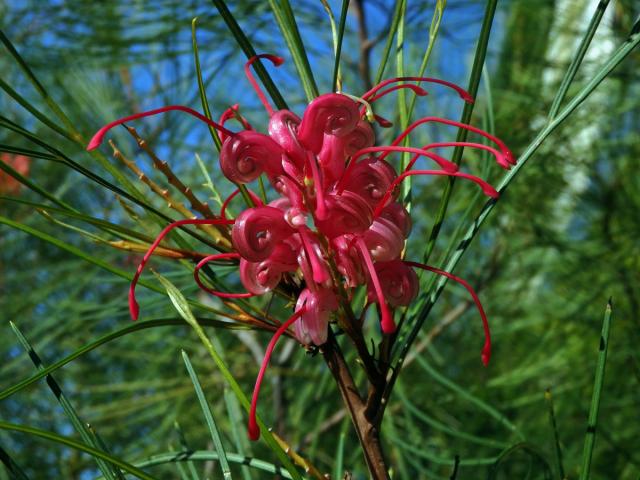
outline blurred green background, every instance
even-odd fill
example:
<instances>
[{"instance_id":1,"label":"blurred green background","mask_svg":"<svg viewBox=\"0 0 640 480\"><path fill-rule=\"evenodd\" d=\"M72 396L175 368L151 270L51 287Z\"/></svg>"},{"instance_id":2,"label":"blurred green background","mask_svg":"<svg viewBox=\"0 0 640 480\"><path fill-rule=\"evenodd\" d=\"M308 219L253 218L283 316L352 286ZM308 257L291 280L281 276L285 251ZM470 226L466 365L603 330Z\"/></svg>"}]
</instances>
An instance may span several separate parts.
<instances>
[{"instance_id":1,"label":"blurred green background","mask_svg":"<svg viewBox=\"0 0 640 480\"><path fill-rule=\"evenodd\" d=\"M494 357L486 370L478 359L482 340L478 315L463 289L449 284L412 349L383 423L383 442L396 478L450 478L456 454L461 459L458 479L486 479L501 452L520 441L529 446L508 454L495 479L545 478L545 461L560 479L546 390L551 389L566 479L578 479L605 304L612 296L614 310L591 479L637 479L640 475L640 177L637 172L640 154L640 53L636 50L542 146L508 189L455 272L476 287L490 318L494 339ZM106 122L134 112L176 103L200 108L191 42L191 19L197 16L200 60L214 118L232 103L240 103L243 113L258 130L265 131L267 117L242 72L245 59L211 2L175 0L90 2L78 0L0 0L0 26L75 127L87 138ZM154 454L181 449L213 450L211 439L179 351L188 351L229 450L278 463L264 444L246 444L243 415L235 416L224 380L190 328L174 325L127 335L82 356L54 374L82 420L93 425L112 453L132 463ZM35 369L7 322L16 323L46 364L53 363L102 335L129 325L126 280L23 232L2 224L0 232L0 390L32 375ZM499 1L472 124L494 131L518 156L545 123L553 97L598 2L574 0ZM259 409L269 425L322 472L334 473L338 457L355 478L366 478L357 440L323 361L287 340L278 348ZM136 128L187 185L204 198L211 195L194 154L201 157L222 194L232 191L221 177L208 129L189 117L171 114L135 123ZM28 178L79 211L156 236L160 225L136 221L143 211L53 159L33 158ZM387 0L353 0L348 14L342 56L343 91L359 95L376 75L395 4ZM484 9L484 1L448 1L426 73L466 85ZM1 198L0 215L38 230L132 274L140 256L108 246L109 235L71 217L41 214L32 205ZM93 457L21 432L0 431L0 446L29 478L89 479L100 475ZM292 110L300 114L308 101L267 1L230 1L230 8L258 51L284 55L285 66L269 70ZM0 419L78 438L51 391L42 381L0 401ZM334 60L330 23L320 1L293 2L293 8L320 93L330 91ZM626 38L639 11L633 0L611 2L569 93L569 99ZM208 329L246 393L250 392L269 333ZM401 57L405 74L417 74L428 40L435 2L408 1L402 50L394 46L384 77L394 76ZM103 164L38 121L8 95L0 93L0 113L102 177L114 180ZM443 181L415 182L409 257L419 259L445 185ZM472 186L458 183L432 260L439 261L469 207L474 216L482 204ZM414 117L437 114L458 120L463 105L447 90L429 86L430 96L418 100ZM1 80L54 118L12 57L1 50ZM162 478L221 478L217 465L208 461L149 467L149 474ZM197 293L187 264L158 260L154 266L191 297L225 308ZM121 150L161 185L164 180L124 130L110 133ZM166 295L140 290L145 319L177 316ZM455 130L433 126L416 135L415 145L453 138ZM503 172L468 153L467 168L496 182ZM118 161L108 156L108 161L165 213L170 211ZM43 151L8 128L0 129L0 145ZM234 478L273 478L273 474L232 466ZM395 98L377 107L390 121L399 122ZM18 200L52 204L25 187ZM372 319L366 326L375 337L377 328ZM380 140L390 140L392 134L379 131ZM338 18L341 3L330 2ZM0 478L11 478L0 466Z\"/></svg>"}]
</instances>

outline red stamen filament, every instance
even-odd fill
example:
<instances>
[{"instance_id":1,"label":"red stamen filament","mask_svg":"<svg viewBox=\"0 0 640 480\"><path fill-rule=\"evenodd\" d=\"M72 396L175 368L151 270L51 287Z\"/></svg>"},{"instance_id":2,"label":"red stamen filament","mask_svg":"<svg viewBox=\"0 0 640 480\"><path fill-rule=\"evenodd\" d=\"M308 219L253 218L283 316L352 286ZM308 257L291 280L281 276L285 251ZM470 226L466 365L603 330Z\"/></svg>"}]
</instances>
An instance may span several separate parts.
<instances>
[{"instance_id":1,"label":"red stamen filament","mask_svg":"<svg viewBox=\"0 0 640 480\"><path fill-rule=\"evenodd\" d=\"M440 142L438 143L433 143L422 147L422 150L426 150L443 147L466 147L482 149L491 153L495 156L497 164L506 169L510 168L509 164L502 153L492 147L482 144L470 142ZM418 159L420 155L415 155L407 165L404 171L410 170Z\"/></svg>"},{"instance_id":2,"label":"red stamen filament","mask_svg":"<svg viewBox=\"0 0 640 480\"><path fill-rule=\"evenodd\" d=\"M219 216L226 220L226 210L228 206L232 199L240 193L240 189L238 188L226 199L222 205ZM256 206L260 206L264 204L261 199L254 193L250 190L247 190L251 198L254 202Z\"/></svg>"},{"instance_id":3,"label":"red stamen filament","mask_svg":"<svg viewBox=\"0 0 640 480\"><path fill-rule=\"evenodd\" d=\"M407 135L420 125L430 122L440 123L458 127L481 135L495 143L502 151L504 156L508 163L515 165L515 161L513 158L512 154L503 142L496 137L480 129L473 126L452 120L435 117L426 117L412 123L407 129L394 140L391 145L394 146L402 142ZM384 154L381 157L383 160L386 155Z\"/></svg>"},{"instance_id":4,"label":"red stamen filament","mask_svg":"<svg viewBox=\"0 0 640 480\"><path fill-rule=\"evenodd\" d=\"M255 441L259 439L260 433L256 418L257 403L262 382L271 356L278 340L294 322L306 312L306 307L303 307L296 312L276 330L267 347L265 353L255 384L250 407L248 426L248 435L251 440Z\"/></svg>"},{"instance_id":5,"label":"red stamen filament","mask_svg":"<svg viewBox=\"0 0 640 480\"><path fill-rule=\"evenodd\" d=\"M473 103L474 101L473 97L465 90L453 83L440 79L428 77L413 77L400 77L388 79L380 83L364 94L362 98L366 100L371 96L377 93L382 88L390 84L403 81L408 81L427 82L439 84L446 86L455 90L464 101L468 103Z\"/></svg>"},{"instance_id":6,"label":"red stamen filament","mask_svg":"<svg viewBox=\"0 0 640 480\"><path fill-rule=\"evenodd\" d=\"M86 149L88 151L94 150L102 143L104 135L111 129L114 127L130 121L145 117L151 116L169 111L182 111L191 115L206 123L219 131L223 134L231 137L234 133L215 122L212 121L198 112L188 107L177 105L172 105L128 116L114 121L102 127L91 139Z\"/></svg>"},{"instance_id":7,"label":"red stamen filament","mask_svg":"<svg viewBox=\"0 0 640 480\"><path fill-rule=\"evenodd\" d=\"M313 281L319 284L326 282L330 277L325 267L318 256L316 251L313 247L313 244L310 238L310 232L307 226L303 226L298 229L307 258L311 266L313 277Z\"/></svg>"},{"instance_id":8,"label":"red stamen filament","mask_svg":"<svg viewBox=\"0 0 640 480\"><path fill-rule=\"evenodd\" d=\"M393 181L377 205L374 211L373 216L374 219L378 217L389 200L395 188L407 177L415 175L425 175L448 176L465 178L472 181L480 186L484 193L492 198L499 198L499 193L491 185L478 177L461 172L448 172L441 170L410 170L402 173Z\"/></svg>"},{"instance_id":9,"label":"red stamen filament","mask_svg":"<svg viewBox=\"0 0 640 480\"><path fill-rule=\"evenodd\" d=\"M252 57L247 61L244 68L246 76L251 84L270 117L275 113L261 88L257 82L251 70L251 67L256 60L261 59L268 59L277 67L281 65L284 62L284 58L269 54L260 54Z\"/></svg>"},{"instance_id":10,"label":"red stamen filament","mask_svg":"<svg viewBox=\"0 0 640 480\"><path fill-rule=\"evenodd\" d=\"M446 172L453 173L458 170L458 166L454 163L439 156L439 155L425 151L425 150L412 147L402 147L394 145L392 146L385 146L367 147L360 150L355 153L349 163L336 187L337 194L341 194L344 188L344 185L349 178L359 158L370 153L384 152L379 158L381 159L389 153L394 152L409 153L413 153L419 156L424 156L433 160Z\"/></svg>"},{"instance_id":11,"label":"red stamen filament","mask_svg":"<svg viewBox=\"0 0 640 480\"><path fill-rule=\"evenodd\" d=\"M481 356L483 364L487 366L489 362L491 354L491 335L487 317L477 294L470 284L463 279L443 270L420 263L409 261L404 261L405 264L414 267L420 268L446 277L462 285L470 294L480 314L482 320L485 338L485 342L483 347Z\"/></svg>"},{"instance_id":12,"label":"red stamen filament","mask_svg":"<svg viewBox=\"0 0 640 480\"><path fill-rule=\"evenodd\" d=\"M395 332L396 326L385 300L381 285L368 249L362 238L357 238L356 245L360 251L371 278L378 300L381 312L381 328L384 333L389 334Z\"/></svg>"},{"instance_id":13,"label":"red stamen filament","mask_svg":"<svg viewBox=\"0 0 640 480\"><path fill-rule=\"evenodd\" d=\"M240 255L237 253L223 253L219 254L210 255L201 260L196 266L194 270L194 278L199 287L203 290L213 295L223 298L248 298L255 295L249 292L243 293L231 293L216 291L205 286L202 282L199 275L201 268L210 261L218 260L230 258L239 259Z\"/></svg>"},{"instance_id":14,"label":"red stamen filament","mask_svg":"<svg viewBox=\"0 0 640 480\"><path fill-rule=\"evenodd\" d=\"M412 84L403 84L394 86L382 91L382 92L378 93L367 100L370 104L394 91L401 89L411 89L416 95L420 96L424 96L428 95L428 92L422 88L416 85Z\"/></svg>"},{"instance_id":15,"label":"red stamen filament","mask_svg":"<svg viewBox=\"0 0 640 480\"><path fill-rule=\"evenodd\" d=\"M133 320L137 320L139 315L139 306L135 298L135 288L141 274L146 264L156 248L170 231L177 227L185 225L230 225L234 223L234 220L218 219L187 219L174 222L165 227L156 238L149 248L138 267L130 285L129 294L129 309Z\"/></svg>"}]
</instances>

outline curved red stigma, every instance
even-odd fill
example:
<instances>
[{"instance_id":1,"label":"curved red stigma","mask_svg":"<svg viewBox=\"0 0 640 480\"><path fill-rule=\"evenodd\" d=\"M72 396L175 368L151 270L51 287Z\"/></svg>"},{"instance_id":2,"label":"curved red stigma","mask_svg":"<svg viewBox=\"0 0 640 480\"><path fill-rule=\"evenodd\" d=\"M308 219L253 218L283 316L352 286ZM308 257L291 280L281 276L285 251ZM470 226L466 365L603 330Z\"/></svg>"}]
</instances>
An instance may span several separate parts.
<instances>
[{"instance_id":1,"label":"curved red stigma","mask_svg":"<svg viewBox=\"0 0 640 480\"><path fill-rule=\"evenodd\" d=\"M141 261L131 282L129 292L129 307L131 316L133 320L137 320L139 315L139 306L135 298L135 287L144 268L154 251L170 231L177 227L185 225L230 225L234 223L234 220L218 219L187 219L174 222L170 224L162 230L151 245Z\"/></svg>"},{"instance_id":2,"label":"curved red stigma","mask_svg":"<svg viewBox=\"0 0 640 480\"><path fill-rule=\"evenodd\" d=\"M404 261L404 263L410 266L420 268L446 277L462 285L470 294L480 314L482 320L485 338L485 342L482 350L481 357L483 363L485 367L488 365L491 355L491 337L490 330L486 314L477 294L471 285L463 279L444 270L429 266L421 263L409 261Z\"/></svg>"},{"instance_id":3,"label":"curved red stigma","mask_svg":"<svg viewBox=\"0 0 640 480\"><path fill-rule=\"evenodd\" d=\"M172 105L124 117L109 123L101 128L92 138L86 148L87 152L96 149L102 142L105 134L114 127L130 121L145 117L151 116L169 111L182 111L191 115L206 123L219 131L225 135L232 136L234 133L215 122L214 122L198 112L188 107L177 105Z\"/></svg>"},{"instance_id":4,"label":"curved red stigma","mask_svg":"<svg viewBox=\"0 0 640 480\"><path fill-rule=\"evenodd\" d=\"M234 259L241 259L240 254L236 253L222 253L210 255L202 259L196 266L194 270L194 278L199 287L204 291L220 298L248 298L254 296L254 294L249 292L243 293L232 293L217 291L206 287L202 282L199 275L201 267L202 268L211 261L233 258Z\"/></svg>"},{"instance_id":5,"label":"curved red stigma","mask_svg":"<svg viewBox=\"0 0 640 480\"><path fill-rule=\"evenodd\" d=\"M466 147L475 148L487 151L494 155L498 164L503 168L509 170L511 166L503 153L489 146L483 144L471 142L437 142L422 147L422 150L428 150L433 148L448 147ZM410 170L418 159L420 155L415 155L406 166L405 171Z\"/></svg>"},{"instance_id":6,"label":"curved red stigma","mask_svg":"<svg viewBox=\"0 0 640 480\"><path fill-rule=\"evenodd\" d=\"M251 67L256 60L261 59L266 59L272 62L277 67L281 65L285 60L281 57L270 54L260 54L252 57L247 61L244 68L246 76L251 84L270 117L275 113L261 88L255 78L251 70Z\"/></svg>"},{"instance_id":7,"label":"curved red stigma","mask_svg":"<svg viewBox=\"0 0 640 480\"><path fill-rule=\"evenodd\" d=\"M276 330L267 347L265 353L255 384L250 407L248 426L248 435L251 441L255 441L259 439L260 431L256 418L257 404L261 385L271 356L278 340L287 329L291 325L307 311L306 307L303 307L296 312Z\"/></svg>"},{"instance_id":8,"label":"curved red stigma","mask_svg":"<svg viewBox=\"0 0 640 480\"><path fill-rule=\"evenodd\" d=\"M421 96L427 96L428 92L422 88L416 85L412 84L402 84L400 85L396 85L380 92L367 99L368 103L372 103L394 91L401 89L409 89L413 91L416 95Z\"/></svg>"},{"instance_id":9,"label":"curved red stigma","mask_svg":"<svg viewBox=\"0 0 640 480\"><path fill-rule=\"evenodd\" d=\"M226 215L226 211L230 202L234 198L240 193L240 188L236 188L222 204L219 216L224 219L227 219ZM247 189L249 195L257 207L258 206L262 206L263 204L262 200L254 193L251 190Z\"/></svg>"},{"instance_id":10,"label":"curved red stigma","mask_svg":"<svg viewBox=\"0 0 640 480\"><path fill-rule=\"evenodd\" d=\"M430 122L440 123L468 130L477 134L483 136L498 145L508 163L515 165L515 161L511 152L502 141L493 135L478 128L473 126L452 120L432 116L428 117L425 117L414 122L405 129L391 144L393 146L400 144L414 129L423 124ZM386 157L383 153L382 158Z\"/></svg>"},{"instance_id":11,"label":"curved red stigma","mask_svg":"<svg viewBox=\"0 0 640 480\"><path fill-rule=\"evenodd\" d=\"M468 103L473 103L474 101L473 97L468 92L452 82L430 77L422 77L409 76L405 77L400 77L388 79L379 83L361 97L366 100L371 96L376 94L379 90L388 85L393 83L405 81L409 81L426 82L440 84L446 86L455 90L464 101Z\"/></svg>"},{"instance_id":12,"label":"curved red stigma","mask_svg":"<svg viewBox=\"0 0 640 480\"><path fill-rule=\"evenodd\" d=\"M375 208L373 215L374 219L378 217L389 200L395 188L407 177L415 175L427 175L444 176L461 177L472 181L480 186L484 194L495 199L499 198L499 192L493 187L482 179L473 175L461 172L447 172L443 170L412 170L410 171L405 171L397 177L389 187Z\"/></svg>"},{"instance_id":13,"label":"curved red stigma","mask_svg":"<svg viewBox=\"0 0 640 480\"><path fill-rule=\"evenodd\" d=\"M380 307L381 315L381 319L380 319L382 331L386 334L390 334L395 332L396 328L393 318L386 303L383 291L368 249L362 238L357 238L356 245L360 252L366 265L377 296Z\"/></svg>"}]
</instances>

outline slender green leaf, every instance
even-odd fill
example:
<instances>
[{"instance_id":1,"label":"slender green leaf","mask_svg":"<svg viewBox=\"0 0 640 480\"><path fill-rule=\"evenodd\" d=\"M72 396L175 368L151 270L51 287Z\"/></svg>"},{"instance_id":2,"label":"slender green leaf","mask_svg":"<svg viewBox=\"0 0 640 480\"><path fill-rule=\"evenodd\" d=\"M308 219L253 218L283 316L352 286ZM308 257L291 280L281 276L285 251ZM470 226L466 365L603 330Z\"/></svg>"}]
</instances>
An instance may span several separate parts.
<instances>
[{"instance_id":1,"label":"slender green leaf","mask_svg":"<svg viewBox=\"0 0 640 480\"><path fill-rule=\"evenodd\" d=\"M590 477L590 472L597 425L598 425L598 415L604 381L605 369L609 344L609 337L612 315L612 303L610 299L606 307L599 344L598 359L596 368L592 398L589 413L582 460L582 466L580 474L580 480L588 480Z\"/></svg>"},{"instance_id":2,"label":"slender green leaf","mask_svg":"<svg viewBox=\"0 0 640 480\"><path fill-rule=\"evenodd\" d=\"M197 79L200 98L204 114L209 120L213 121L202 75L198 49L196 31L196 23L198 18L196 16L192 21L191 28L192 42L192 46ZM218 133L214 127L208 124L207 124L211 137L218 151L220 151L222 144Z\"/></svg>"},{"instance_id":3,"label":"slender green leaf","mask_svg":"<svg viewBox=\"0 0 640 480\"><path fill-rule=\"evenodd\" d=\"M602 18L610 1L611 0L600 0L592 17L586 31L574 56L563 78L549 111L548 118L551 120L556 116L571 84L583 60L587 50L591 43Z\"/></svg>"},{"instance_id":4,"label":"slender green leaf","mask_svg":"<svg viewBox=\"0 0 640 480\"><path fill-rule=\"evenodd\" d=\"M119 458L105 453L99 450L63 436L47 431L27 426L0 421L0 429L4 430L20 432L39 437L89 454L97 458L99 458L116 466L128 473L143 480L155 480L155 477L150 476L139 468L124 461Z\"/></svg>"},{"instance_id":5,"label":"slender green leaf","mask_svg":"<svg viewBox=\"0 0 640 480\"><path fill-rule=\"evenodd\" d=\"M192 313L190 309L187 301L180 291L167 279L154 271L154 273L165 288L171 301L178 312L194 329L199 338L220 370L223 376L246 411L250 411L250 403L239 385L229 370L218 352ZM286 454L279 445L269 430L259 416L257 416L257 422L260 428L261 433L266 443L278 457L284 466L292 475L295 479L301 479L300 475L295 468Z\"/></svg>"},{"instance_id":6,"label":"slender green leaf","mask_svg":"<svg viewBox=\"0 0 640 480\"><path fill-rule=\"evenodd\" d=\"M476 98L481 78L486 56L490 34L497 5L497 0L489 0L486 6L481 29L477 45L467 90L473 98ZM454 184L454 177L449 177L443 193L442 197L426 247L423 256L423 263L427 263L434 248L445 218ZM460 122L468 125L471 119L475 103L467 103L465 102ZM459 165L461 161L464 148L459 146L454 149L452 157L452 161ZM469 131L466 129L459 129L456 138L456 142L465 142L468 136Z\"/></svg>"},{"instance_id":7,"label":"slender green leaf","mask_svg":"<svg viewBox=\"0 0 640 480\"><path fill-rule=\"evenodd\" d=\"M23 471L20 467L11 457L6 450L4 450L0 445L0 461L5 467L7 471L10 476L11 480L29 480L29 478Z\"/></svg>"},{"instance_id":8,"label":"slender green leaf","mask_svg":"<svg viewBox=\"0 0 640 480\"><path fill-rule=\"evenodd\" d=\"M406 0L396 0L394 8L394 12L392 18L384 49L380 57L380 62L375 79L374 84L378 84L382 80L389 58L394 39L399 27L401 17L401 13L404 7Z\"/></svg>"},{"instance_id":9,"label":"slender green leaf","mask_svg":"<svg viewBox=\"0 0 640 480\"><path fill-rule=\"evenodd\" d=\"M215 449L218 454L223 477L226 480L230 480L232 476L220 435L208 403L196 373L186 352L182 349L182 356L195 390L209 430L213 443Z\"/></svg>"},{"instance_id":10,"label":"slender green leaf","mask_svg":"<svg viewBox=\"0 0 640 480\"><path fill-rule=\"evenodd\" d=\"M197 451L170 452L154 455L143 461L135 463L139 468L175 462L194 461L204 461L219 460L218 453L214 451L209 451L199 450ZM245 465L249 467L269 473L276 474L284 478L292 480L294 478L289 471L285 470L280 467L265 461L253 458L249 458L241 454L233 453L226 453L229 462Z\"/></svg>"},{"instance_id":11,"label":"slender green leaf","mask_svg":"<svg viewBox=\"0 0 640 480\"><path fill-rule=\"evenodd\" d=\"M93 350L111 341L135 332L157 327L170 326L190 326L181 318L169 318L165 319L160 319L144 321L138 321L123 328L102 336L94 341L84 345L65 357L26 379L16 383L0 392L0 400L4 399L18 392L31 385L67 364ZM241 324L236 324L219 320L198 318L198 322L203 325L219 328L240 329L246 329L247 327Z\"/></svg>"},{"instance_id":12,"label":"slender green leaf","mask_svg":"<svg viewBox=\"0 0 640 480\"><path fill-rule=\"evenodd\" d=\"M273 11L277 22L284 37L303 85L307 98L309 102L319 95L310 65L291 6L288 0L268 0Z\"/></svg>"},{"instance_id":13,"label":"slender green leaf","mask_svg":"<svg viewBox=\"0 0 640 480\"><path fill-rule=\"evenodd\" d=\"M100 449L94 440L85 423L79 417L74 407L64 393L59 384L50 373L47 377L47 385L59 402L74 428L80 435L84 442L95 449ZM31 360L39 371L45 370L45 366L35 350L14 322L10 320L10 326ZM112 480L116 478L114 467L100 458L96 457L96 461L100 470L107 479Z\"/></svg>"},{"instance_id":14,"label":"slender green leaf","mask_svg":"<svg viewBox=\"0 0 640 480\"><path fill-rule=\"evenodd\" d=\"M224 0L211 0L222 17L230 31L245 54L247 58L256 57L256 52L247 36L244 33L233 15L228 8ZM257 60L253 65L259 77L276 105L278 109L288 109L286 102L268 73L261 61Z\"/></svg>"}]
</instances>

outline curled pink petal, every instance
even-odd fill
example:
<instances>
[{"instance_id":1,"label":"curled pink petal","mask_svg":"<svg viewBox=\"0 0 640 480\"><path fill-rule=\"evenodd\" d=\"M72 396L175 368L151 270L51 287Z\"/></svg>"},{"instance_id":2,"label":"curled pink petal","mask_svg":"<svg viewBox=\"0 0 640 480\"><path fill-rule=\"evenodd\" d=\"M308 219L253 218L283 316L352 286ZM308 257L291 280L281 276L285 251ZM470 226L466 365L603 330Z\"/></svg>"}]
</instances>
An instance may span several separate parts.
<instances>
[{"instance_id":1,"label":"curled pink petal","mask_svg":"<svg viewBox=\"0 0 640 480\"><path fill-rule=\"evenodd\" d=\"M298 138L303 146L317 154L321 149L324 135L344 136L352 131L356 126L360 118L359 111L356 102L344 95L330 93L319 96L308 105L298 129Z\"/></svg>"},{"instance_id":2,"label":"curled pink petal","mask_svg":"<svg viewBox=\"0 0 640 480\"><path fill-rule=\"evenodd\" d=\"M380 214L380 218L385 218L395 225L403 234L404 238L408 237L412 227L412 221L409 213L401 203L397 202L391 202L383 208Z\"/></svg>"},{"instance_id":3,"label":"curled pink petal","mask_svg":"<svg viewBox=\"0 0 640 480\"><path fill-rule=\"evenodd\" d=\"M367 230L371 224L372 220L372 209L365 199L353 192L345 191L342 195L330 194L326 195L327 217L325 220L316 219L315 225L321 233L327 237L331 238L350 233L361 233Z\"/></svg>"},{"instance_id":4,"label":"curled pink petal","mask_svg":"<svg viewBox=\"0 0 640 480\"><path fill-rule=\"evenodd\" d=\"M374 261L389 261L399 257L404 246L404 236L401 230L389 220L381 217L375 218L371 226L362 236L366 245L370 252L371 256Z\"/></svg>"},{"instance_id":5,"label":"curled pink petal","mask_svg":"<svg viewBox=\"0 0 640 480\"><path fill-rule=\"evenodd\" d=\"M297 137L297 131L301 121L299 117L292 112L287 110L281 110L274 113L270 118L268 128L269 135L275 142L279 144L299 169L303 168L306 158L306 154Z\"/></svg>"},{"instance_id":6,"label":"curled pink petal","mask_svg":"<svg viewBox=\"0 0 640 480\"><path fill-rule=\"evenodd\" d=\"M255 384L250 407L248 427L248 435L251 440L254 441L259 440L260 432L256 419L257 405L261 385L270 359L277 342L281 335L285 333L288 328L306 312L306 308L302 308L294 313L288 320L278 327L266 349L264 358L259 371Z\"/></svg>"},{"instance_id":7,"label":"curled pink petal","mask_svg":"<svg viewBox=\"0 0 640 480\"><path fill-rule=\"evenodd\" d=\"M341 180L336 187L338 194L344 194L343 190L354 192L367 202L373 208L376 206L389 188L397 176L395 169L387 162L375 157L369 157L357 162L355 157L354 157L343 175Z\"/></svg>"},{"instance_id":8,"label":"curled pink petal","mask_svg":"<svg viewBox=\"0 0 640 480\"><path fill-rule=\"evenodd\" d=\"M301 293L296 304L296 311L306 309L305 313L301 316L299 321L294 326L294 332L299 342L305 345L313 345L320 346L327 342L329 320L332 313L336 311L338 307L338 302L336 297L331 289L321 288L315 291L304 289Z\"/></svg>"},{"instance_id":9,"label":"curled pink petal","mask_svg":"<svg viewBox=\"0 0 640 480\"><path fill-rule=\"evenodd\" d=\"M102 142L105 134L114 127L130 121L145 117L151 116L169 111L182 111L191 115L206 123L225 135L230 136L235 134L196 111L188 107L177 105L172 105L124 117L109 123L100 129L92 138L86 148L87 152L96 149Z\"/></svg>"},{"instance_id":10,"label":"curled pink petal","mask_svg":"<svg viewBox=\"0 0 640 480\"><path fill-rule=\"evenodd\" d=\"M394 307L401 306L407 306L416 298L419 288L419 283L418 278L414 270L408 266L403 261L397 260L382 262L377 262L375 265L376 272L380 281L384 296L389 304ZM376 301L376 293L369 282L369 300L373 302Z\"/></svg>"},{"instance_id":11,"label":"curled pink petal","mask_svg":"<svg viewBox=\"0 0 640 480\"><path fill-rule=\"evenodd\" d=\"M236 219L232 232L232 241L237 252L245 259L254 262L259 262L268 258L279 243L292 234L293 230L285 220L283 212L279 209L267 206L261 206L248 209L242 212Z\"/></svg>"},{"instance_id":12,"label":"curled pink petal","mask_svg":"<svg viewBox=\"0 0 640 480\"><path fill-rule=\"evenodd\" d=\"M283 270L269 260L265 260L260 262L251 262L241 258L239 268L241 281L246 290L253 295L261 295L274 289L279 284L282 277Z\"/></svg>"},{"instance_id":13,"label":"curled pink petal","mask_svg":"<svg viewBox=\"0 0 640 480\"><path fill-rule=\"evenodd\" d=\"M483 363L486 367L490 361L491 353L491 335L487 317L477 294L470 284L463 279L454 275L447 271L416 262L406 261L404 263L410 266L420 268L446 277L462 285L470 294L480 314L482 321L485 338L485 342L483 346L481 357Z\"/></svg>"},{"instance_id":14,"label":"curled pink petal","mask_svg":"<svg viewBox=\"0 0 640 480\"><path fill-rule=\"evenodd\" d=\"M258 132L246 130L236 134L225 141L220 152L220 165L224 175L234 183L248 183L259 177L262 173L266 173L270 176L276 176L283 173L282 164L283 149L268 136Z\"/></svg>"}]
</instances>

